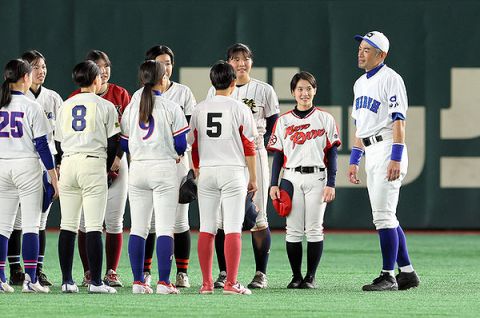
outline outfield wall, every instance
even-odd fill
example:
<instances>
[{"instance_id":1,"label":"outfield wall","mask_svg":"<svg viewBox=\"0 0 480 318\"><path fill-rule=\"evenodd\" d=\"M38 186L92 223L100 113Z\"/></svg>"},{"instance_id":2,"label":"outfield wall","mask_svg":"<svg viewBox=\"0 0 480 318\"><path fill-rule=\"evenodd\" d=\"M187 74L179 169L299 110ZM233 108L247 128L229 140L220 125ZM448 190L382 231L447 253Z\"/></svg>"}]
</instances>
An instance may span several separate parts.
<instances>
[{"instance_id":1,"label":"outfield wall","mask_svg":"<svg viewBox=\"0 0 480 318\"><path fill-rule=\"evenodd\" d=\"M131 92L137 88L136 71L146 49L157 44L166 44L174 50L176 60L173 79L191 86L198 101L204 99L208 86L208 66L224 56L226 47L236 42L248 43L254 51L254 75L271 83L279 95L283 111L291 107L293 100L288 90L288 81L298 69L311 71L317 78L319 86L315 102L333 113L340 127L343 143L340 153L336 201L327 208L326 223L327 228L372 228L366 187L353 187L346 183L346 170L353 126L348 114L353 100L352 85L361 72L356 67L357 44L352 37L378 28L391 40L391 51L386 62L403 76L411 105L407 120L407 141L410 159L410 171L401 194L398 212L402 224L407 228L462 229L480 229L480 59L480 25L477 21L480 11L480 2L472 1L292 1L232 1L88 0L76 1L0 0L0 18L2 22L0 61L2 65L25 50L35 48L47 56L48 68L47 87L57 90L65 98L74 88L69 76L73 65L82 59L89 49L101 49L108 53L112 62L112 82L125 87ZM270 206L269 213L272 227L282 227L285 221L275 216ZM59 211L56 205L48 224L56 227L59 222ZM198 227L198 212L195 206L191 211L192 225Z\"/></svg>"}]
</instances>

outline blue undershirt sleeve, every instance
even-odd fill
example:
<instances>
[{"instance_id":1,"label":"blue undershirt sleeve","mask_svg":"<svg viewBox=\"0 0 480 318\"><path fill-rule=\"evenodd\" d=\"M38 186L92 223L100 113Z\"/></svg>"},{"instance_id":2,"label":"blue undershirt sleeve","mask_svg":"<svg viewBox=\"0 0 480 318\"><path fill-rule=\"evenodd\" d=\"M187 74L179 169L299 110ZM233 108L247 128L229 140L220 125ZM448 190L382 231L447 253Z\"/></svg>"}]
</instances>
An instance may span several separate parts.
<instances>
[{"instance_id":1,"label":"blue undershirt sleeve","mask_svg":"<svg viewBox=\"0 0 480 318\"><path fill-rule=\"evenodd\" d=\"M278 186L278 181L281 169L283 167L284 161L284 153L281 151L275 151L272 166L271 186Z\"/></svg>"},{"instance_id":2,"label":"blue undershirt sleeve","mask_svg":"<svg viewBox=\"0 0 480 318\"><path fill-rule=\"evenodd\" d=\"M327 152L326 156L327 160L327 186L330 187L334 188L335 186L336 177L337 169L337 145L333 145Z\"/></svg>"},{"instance_id":3,"label":"blue undershirt sleeve","mask_svg":"<svg viewBox=\"0 0 480 318\"><path fill-rule=\"evenodd\" d=\"M35 147L39 155L42 162L47 170L50 170L55 168L51 152L48 145L47 136L45 135L34 139L34 141Z\"/></svg>"}]
</instances>

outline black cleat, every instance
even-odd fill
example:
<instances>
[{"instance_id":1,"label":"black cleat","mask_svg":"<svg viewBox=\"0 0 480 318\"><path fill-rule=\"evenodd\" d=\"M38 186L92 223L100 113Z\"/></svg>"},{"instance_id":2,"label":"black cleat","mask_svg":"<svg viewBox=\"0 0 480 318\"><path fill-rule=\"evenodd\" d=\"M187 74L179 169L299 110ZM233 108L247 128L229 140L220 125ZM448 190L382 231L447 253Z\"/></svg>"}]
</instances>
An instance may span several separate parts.
<instances>
[{"instance_id":1,"label":"black cleat","mask_svg":"<svg viewBox=\"0 0 480 318\"><path fill-rule=\"evenodd\" d=\"M420 280L418 276L415 271L414 271L410 273L402 272L400 271L398 275L396 275L396 279L398 284L398 289L401 290L406 290L412 288L418 287L420 282Z\"/></svg>"},{"instance_id":2,"label":"black cleat","mask_svg":"<svg viewBox=\"0 0 480 318\"><path fill-rule=\"evenodd\" d=\"M10 277L9 282L10 285L22 286L25 279L25 274L22 270L21 268L17 270L14 270L16 271L10 273Z\"/></svg>"},{"instance_id":3,"label":"black cleat","mask_svg":"<svg viewBox=\"0 0 480 318\"><path fill-rule=\"evenodd\" d=\"M314 276L307 275L303 280L299 288L304 289L315 289L317 288Z\"/></svg>"},{"instance_id":4,"label":"black cleat","mask_svg":"<svg viewBox=\"0 0 480 318\"><path fill-rule=\"evenodd\" d=\"M53 286L53 283L50 281L49 280L45 273L41 270L37 272L37 278L41 286Z\"/></svg>"},{"instance_id":5,"label":"black cleat","mask_svg":"<svg viewBox=\"0 0 480 318\"><path fill-rule=\"evenodd\" d=\"M303 280L302 277L296 277L294 275L291 281L287 286L288 289L296 289L300 288L301 285Z\"/></svg>"},{"instance_id":6,"label":"black cleat","mask_svg":"<svg viewBox=\"0 0 480 318\"><path fill-rule=\"evenodd\" d=\"M398 289L398 285L396 279L388 273L386 272L381 272L379 277L373 280L372 284L362 286L362 290L365 291L397 291Z\"/></svg>"}]
</instances>

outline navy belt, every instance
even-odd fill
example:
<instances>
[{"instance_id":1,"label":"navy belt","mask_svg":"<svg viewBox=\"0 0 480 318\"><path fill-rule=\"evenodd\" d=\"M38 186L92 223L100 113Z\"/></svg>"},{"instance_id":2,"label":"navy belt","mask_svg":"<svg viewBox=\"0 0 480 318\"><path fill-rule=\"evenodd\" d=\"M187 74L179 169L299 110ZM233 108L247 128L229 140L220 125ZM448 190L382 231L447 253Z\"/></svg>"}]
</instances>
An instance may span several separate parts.
<instances>
[{"instance_id":1,"label":"navy belt","mask_svg":"<svg viewBox=\"0 0 480 318\"><path fill-rule=\"evenodd\" d=\"M362 139L362 141L365 147L367 147L375 143L383 141L383 137L380 135L377 135L368 137Z\"/></svg>"},{"instance_id":2,"label":"navy belt","mask_svg":"<svg viewBox=\"0 0 480 318\"><path fill-rule=\"evenodd\" d=\"M287 168L296 172L300 172L302 174L310 174L318 171L319 172L325 171L325 168L314 166L300 166L293 168Z\"/></svg>"}]
</instances>

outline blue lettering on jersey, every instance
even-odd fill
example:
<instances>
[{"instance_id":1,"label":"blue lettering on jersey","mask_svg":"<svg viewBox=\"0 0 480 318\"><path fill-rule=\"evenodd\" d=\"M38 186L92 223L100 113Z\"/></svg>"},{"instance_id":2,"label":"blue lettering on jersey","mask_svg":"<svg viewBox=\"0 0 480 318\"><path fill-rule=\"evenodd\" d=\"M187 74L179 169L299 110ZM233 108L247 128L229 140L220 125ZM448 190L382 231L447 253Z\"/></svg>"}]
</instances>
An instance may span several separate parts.
<instances>
[{"instance_id":1,"label":"blue lettering on jersey","mask_svg":"<svg viewBox=\"0 0 480 318\"><path fill-rule=\"evenodd\" d=\"M359 96L355 101L355 109L357 110L361 108L365 108L373 112L373 113L377 113L381 104L380 102L376 100L371 97L365 96Z\"/></svg>"}]
</instances>

